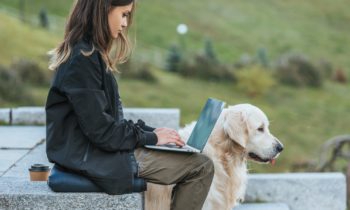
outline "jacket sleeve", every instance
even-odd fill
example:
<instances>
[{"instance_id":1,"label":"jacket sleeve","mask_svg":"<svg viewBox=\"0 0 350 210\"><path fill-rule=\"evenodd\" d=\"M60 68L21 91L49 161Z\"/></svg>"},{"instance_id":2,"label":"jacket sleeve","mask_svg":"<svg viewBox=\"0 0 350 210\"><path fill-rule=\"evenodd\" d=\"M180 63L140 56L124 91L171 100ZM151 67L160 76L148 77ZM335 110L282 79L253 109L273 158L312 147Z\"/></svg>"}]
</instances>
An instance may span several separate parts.
<instances>
[{"instance_id":1,"label":"jacket sleeve","mask_svg":"<svg viewBox=\"0 0 350 210\"><path fill-rule=\"evenodd\" d=\"M139 118L137 123L135 123L135 125L139 125L144 131L148 131L153 132L156 128L151 127L146 125L144 121L140 119ZM123 120L126 122L127 122L125 119Z\"/></svg>"},{"instance_id":2,"label":"jacket sleeve","mask_svg":"<svg viewBox=\"0 0 350 210\"><path fill-rule=\"evenodd\" d=\"M140 119L138 119L138 122L133 125L138 126L140 126L142 130L144 130L146 134L146 144L144 145L156 145L158 141L157 135L153 135L154 133L152 132L156 129L151 127L150 127L144 124L146 123ZM125 118L124 121L126 123L128 122L133 124L133 121L131 120L127 121Z\"/></svg>"},{"instance_id":3,"label":"jacket sleeve","mask_svg":"<svg viewBox=\"0 0 350 210\"><path fill-rule=\"evenodd\" d=\"M147 138L157 138L156 134L152 132L147 133L138 126L136 126L132 123L118 122L109 114L110 109L108 106L108 102L105 93L102 89L102 72L106 69L102 69L97 56L97 50L89 56L85 56L81 54L74 59L62 83L61 90L67 97L77 116L77 119L80 127L83 132L94 145L104 150L109 151L131 150L138 147L145 145Z\"/></svg>"}]
</instances>

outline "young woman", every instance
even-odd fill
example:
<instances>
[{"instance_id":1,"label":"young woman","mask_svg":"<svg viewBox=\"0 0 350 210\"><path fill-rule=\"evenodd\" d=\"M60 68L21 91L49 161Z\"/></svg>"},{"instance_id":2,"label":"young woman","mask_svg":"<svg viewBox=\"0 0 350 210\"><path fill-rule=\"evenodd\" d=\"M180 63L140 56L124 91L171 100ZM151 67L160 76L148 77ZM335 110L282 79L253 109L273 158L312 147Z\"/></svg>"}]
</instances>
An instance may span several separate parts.
<instances>
[{"instance_id":1,"label":"young woman","mask_svg":"<svg viewBox=\"0 0 350 210\"><path fill-rule=\"evenodd\" d=\"M134 175L141 177L152 183L167 185L177 184L173 191L171 209L201 209L208 193L214 174L214 168L212 160L206 154L173 152L146 149L143 145L161 145L169 143L175 143L181 146L185 145L176 131L165 127L156 129L148 126L140 119L134 124L131 120L127 121L123 117L123 110L117 83L111 71L117 71L114 63L127 61L131 54L131 47L128 37L128 32L132 22L137 2L133 0L76 0L67 22L64 39L55 49L49 53L53 55L50 64L50 69L56 71L48 94L46 106L47 128L47 155L49 160L85 176L109 194L119 194L132 193ZM110 56L113 46L117 47L114 60ZM138 164L137 174L132 168Z\"/></svg>"}]
</instances>

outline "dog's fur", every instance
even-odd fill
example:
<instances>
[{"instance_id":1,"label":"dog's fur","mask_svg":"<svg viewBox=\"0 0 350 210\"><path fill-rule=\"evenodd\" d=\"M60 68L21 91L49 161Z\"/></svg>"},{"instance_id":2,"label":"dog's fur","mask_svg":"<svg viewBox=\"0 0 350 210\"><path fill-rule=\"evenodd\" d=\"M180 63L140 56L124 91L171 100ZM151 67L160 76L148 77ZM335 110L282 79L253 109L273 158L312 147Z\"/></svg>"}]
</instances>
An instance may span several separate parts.
<instances>
[{"instance_id":1,"label":"dog's fur","mask_svg":"<svg viewBox=\"0 0 350 210\"><path fill-rule=\"evenodd\" d=\"M247 177L247 172L246 160L252 160L261 163L267 163L272 159L276 158L279 154L278 146L283 148L282 144L274 136L270 134L268 127L269 123L265 114L258 108L249 104L241 104L233 106L229 106L223 110L215 126L202 153L208 154L214 162L215 168L215 174L209 192L202 209L205 210L230 210L243 201L246 187ZM172 188L176 185L160 185L148 183L147 190L145 194L146 204L146 210L165 210L170 209L171 196ZM197 121L194 121L178 132L183 140L187 142Z\"/></svg>"}]
</instances>

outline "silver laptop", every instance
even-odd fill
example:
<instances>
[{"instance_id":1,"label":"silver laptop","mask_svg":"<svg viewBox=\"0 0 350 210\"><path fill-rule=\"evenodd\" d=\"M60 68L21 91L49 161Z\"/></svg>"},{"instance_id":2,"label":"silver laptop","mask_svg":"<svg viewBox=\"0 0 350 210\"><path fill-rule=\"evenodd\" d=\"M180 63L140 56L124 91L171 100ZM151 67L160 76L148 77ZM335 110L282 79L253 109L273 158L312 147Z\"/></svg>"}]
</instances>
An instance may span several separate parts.
<instances>
[{"instance_id":1,"label":"silver laptop","mask_svg":"<svg viewBox=\"0 0 350 210\"><path fill-rule=\"evenodd\" d=\"M226 102L225 102L211 98L209 98L206 103L192 132L186 145L182 147L175 144L176 143L165 144L160 146L152 145L145 145L146 148L155 149L175 151L182 152L189 152L194 153L192 152L202 153L203 150L216 123L222 111L225 106Z\"/></svg>"}]
</instances>

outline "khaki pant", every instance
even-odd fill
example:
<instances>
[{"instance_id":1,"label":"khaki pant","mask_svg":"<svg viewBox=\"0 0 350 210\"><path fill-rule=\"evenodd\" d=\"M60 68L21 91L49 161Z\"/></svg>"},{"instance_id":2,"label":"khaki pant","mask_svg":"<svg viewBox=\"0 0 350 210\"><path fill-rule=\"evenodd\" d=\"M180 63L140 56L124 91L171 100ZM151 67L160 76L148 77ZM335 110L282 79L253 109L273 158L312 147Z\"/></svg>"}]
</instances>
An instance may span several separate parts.
<instances>
[{"instance_id":1,"label":"khaki pant","mask_svg":"<svg viewBox=\"0 0 350 210\"><path fill-rule=\"evenodd\" d=\"M140 177L146 179L147 182L164 185L176 184L173 190L170 208L172 210L201 210L209 191L214 175L214 165L212 160L208 155L201 153L190 153L150 149L144 147L140 147L134 150L134 154L136 159L136 162L139 168L138 172Z\"/></svg>"}]
</instances>

